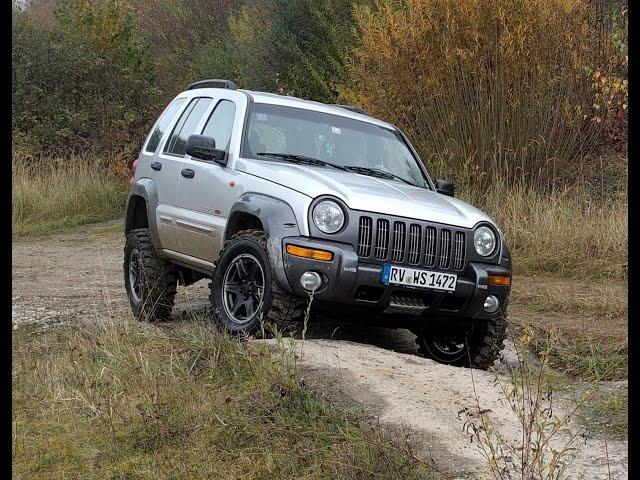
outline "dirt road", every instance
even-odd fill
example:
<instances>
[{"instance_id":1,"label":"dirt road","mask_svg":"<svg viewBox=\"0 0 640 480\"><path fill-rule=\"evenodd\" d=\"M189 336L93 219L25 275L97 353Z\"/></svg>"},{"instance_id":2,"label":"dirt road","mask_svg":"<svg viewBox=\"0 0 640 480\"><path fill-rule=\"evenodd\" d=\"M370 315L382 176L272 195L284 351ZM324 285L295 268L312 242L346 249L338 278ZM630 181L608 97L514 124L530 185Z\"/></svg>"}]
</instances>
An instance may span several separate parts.
<instances>
[{"instance_id":1,"label":"dirt road","mask_svg":"<svg viewBox=\"0 0 640 480\"><path fill-rule=\"evenodd\" d=\"M416 355L414 337L409 331L354 327L334 319L320 318L313 321L305 342L297 342L296 347L301 350L303 362L333 383L345 395L376 413L382 426L406 431L418 446L417 453L427 459L433 459L438 467L456 478L490 478L476 441L472 442L470 433L464 431L465 411L476 412L478 403L506 438L516 441L520 435L517 419L505 403L493 373L443 366ZM13 244L13 279L12 296L14 329L28 323L39 323L46 329L60 323L98 321L111 317L130 315L123 285L122 262L123 237L119 221L76 229L66 233L28 239L16 239ZM627 479L627 442L608 440L606 450L603 438L578 441L578 456L569 463L568 478L603 479ZM205 281L179 291L174 315L206 309L208 289ZM504 362L513 361L513 346L506 348ZM557 415L567 407L556 406Z\"/></svg>"}]
</instances>

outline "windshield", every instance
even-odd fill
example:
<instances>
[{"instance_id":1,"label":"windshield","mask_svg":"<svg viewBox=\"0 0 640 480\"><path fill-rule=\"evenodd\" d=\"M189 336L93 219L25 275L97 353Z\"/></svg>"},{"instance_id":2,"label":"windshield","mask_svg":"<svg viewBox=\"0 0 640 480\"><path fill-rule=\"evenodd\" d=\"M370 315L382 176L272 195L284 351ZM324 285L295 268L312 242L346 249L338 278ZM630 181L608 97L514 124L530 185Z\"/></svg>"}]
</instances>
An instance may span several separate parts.
<instances>
[{"instance_id":1,"label":"windshield","mask_svg":"<svg viewBox=\"0 0 640 480\"><path fill-rule=\"evenodd\" d=\"M245 134L243 153L244 158L281 161L318 160L308 164L320 167L345 167L353 172L385 178L395 181L409 183L422 188L429 188L427 181L409 148L399 133L370 123L339 116L308 110L269 104L254 103Z\"/></svg>"}]
</instances>

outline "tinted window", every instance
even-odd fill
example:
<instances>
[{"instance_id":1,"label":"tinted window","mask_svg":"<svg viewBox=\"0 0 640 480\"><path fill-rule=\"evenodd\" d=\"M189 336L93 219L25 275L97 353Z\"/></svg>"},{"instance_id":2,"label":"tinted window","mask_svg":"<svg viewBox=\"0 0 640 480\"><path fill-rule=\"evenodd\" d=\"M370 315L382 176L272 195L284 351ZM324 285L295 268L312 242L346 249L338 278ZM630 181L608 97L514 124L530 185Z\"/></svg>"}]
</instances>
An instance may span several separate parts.
<instances>
[{"instance_id":1,"label":"tinted window","mask_svg":"<svg viewBox=\"0 0 640 480\"><path fill-rule=\"evenodd\" d=\"M212 101L212 99L202 97L193 99L187 107L176 124L164 150L167 153L174 155L182 156L185 154L186 144L188 137L196 132L196 129L202 117Z\"/></svg>"},{"instance_id":2,"label":"tinted window","mask_svg":"<svg viewBox=\"0 0 640 480\"><path fill-rule=\"evenodd\" d=\"M178 98L171 103L164 111L161 115L149 137L149 139L145 151L150 153L154 153L158 146L163 135L178 109L181 107L184 102L185 98Z\"/></svg>"},{"instance_id":3,"label":"tinted window","mask_svg":"<svg viewBox=\"0 0 640 480\"><path fill-rule=\"evenodd\" d=\"M228 149L235 116L235 104L227 100L221 100L217 105L211 114L203 130L202 135L215 138L216 148L224 150Z\"/></svg>"}]
</instances>

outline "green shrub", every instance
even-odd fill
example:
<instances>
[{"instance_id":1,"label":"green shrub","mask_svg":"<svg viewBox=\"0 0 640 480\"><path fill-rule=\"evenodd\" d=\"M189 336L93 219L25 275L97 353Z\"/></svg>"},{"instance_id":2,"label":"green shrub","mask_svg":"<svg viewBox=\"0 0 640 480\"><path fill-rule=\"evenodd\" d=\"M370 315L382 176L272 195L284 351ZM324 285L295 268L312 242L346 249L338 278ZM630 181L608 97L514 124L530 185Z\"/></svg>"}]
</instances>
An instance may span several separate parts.
<instances>
[{"instance_id":1,"label":"green shrub","mask_svg":"<svg viewBox=\"0 0 640 480\"><path fill-rule=\"evenodd\" d=\"M361 4L360 0L271 0L267 2L250 3L242 8L239 14L231 18L230 24L233 41L232 49L242 85L248 88L283 93L324 102L334 102L338 95L337 87L345 78L344 58L356 40L353 15L354 5Z\"/></svg>"},{"instance_id":2,"label":"green shrub","mask_svg":"<svg viewBox=\"0 0 640 480\"><path fill-rule=\"evenodd\" d=\"M14 14L12 59L13 73L13 109L12 126L17 139L33 150L61 153L88 151L136 150L144 139L157 93L153 66L146 47L134 33L134 17L125 10L126 5L112 0L85 0L66 3L56 11L56 19L49 25L36 25L25 12Z\"/></svg>"}]
</instances>

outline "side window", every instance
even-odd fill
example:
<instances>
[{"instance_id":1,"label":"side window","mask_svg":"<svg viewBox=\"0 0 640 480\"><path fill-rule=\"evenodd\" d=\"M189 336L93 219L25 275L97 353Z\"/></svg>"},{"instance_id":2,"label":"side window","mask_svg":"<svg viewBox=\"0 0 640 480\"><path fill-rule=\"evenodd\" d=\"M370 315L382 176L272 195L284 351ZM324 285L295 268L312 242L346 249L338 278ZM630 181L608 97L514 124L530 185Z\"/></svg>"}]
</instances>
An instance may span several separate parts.
<instances>
[{"instance_id":1,"label":"side window","mask_svg":"<svg viewBox=\"0 0 640 480\"><path fill-rule=\"evenodd\" d=\"M214 110L211 114L203 130L202 135L208 136L214 138L217 149L227 150L230 142L235 115L236 108L234 103L228 100L221 100L216 106Z\"/></svg>"},{"instance_id":2,"label":"side window","mask_svg":"<svg viewBox=\"0 0 640 480\"><path fill-rule=\"evenodd\" d=\"M192 99L192 100L185 110L176 124L168 141L165 147L164 152L172 155L181 156L185 155L186 144L188 137L196 132L196 129L202 117L212 101L212 98L202 97Z\"/></svg>"},{"instance_id":3,"label":"side window","mask_svg":"<svg viewBox=\"0 0 640 480\"><path fill-rule=\"evenodd\" d=\"M158 146L162 137L175 114L185 101L185 98L178 98L169 105L167 107L161 115L149 137L145 150L145 152L154 153Z\"/></svg>"}]
</instances>

